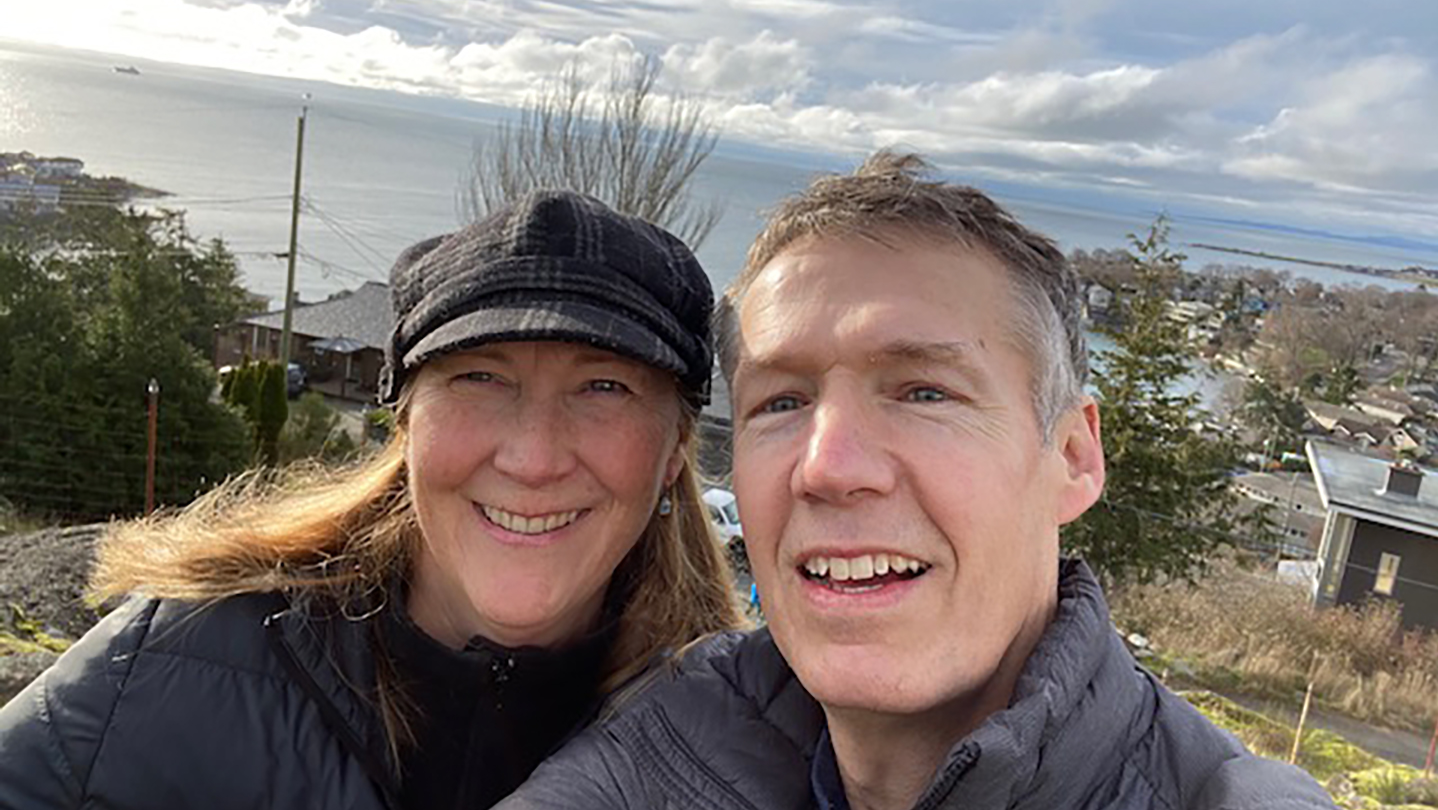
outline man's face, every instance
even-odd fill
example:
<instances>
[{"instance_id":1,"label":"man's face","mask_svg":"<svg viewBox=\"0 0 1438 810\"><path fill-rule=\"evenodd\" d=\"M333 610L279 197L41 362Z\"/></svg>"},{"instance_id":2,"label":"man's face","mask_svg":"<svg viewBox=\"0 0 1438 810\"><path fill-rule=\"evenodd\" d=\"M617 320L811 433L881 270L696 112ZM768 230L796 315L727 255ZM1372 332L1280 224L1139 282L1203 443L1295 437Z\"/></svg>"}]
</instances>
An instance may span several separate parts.
<instances>
[{"instance_id":1,"label":"man's face","mask_svg":"<svg viewBox=\"0 0 1438 810\"><path fill-rule=\"evenodd\" d=\"M1008 700L993 685L1011 680L1046 625L1056 603L1058 527L1090 506L1103 482L1096 413L1091 403L1062 417L1050 446L1045 446L1032 404L1032 364L1010 335L1015 311L1005 269L988 253L909 240L900 250L852 238L801 241L762 268L739 307L740 355L734 379L735 482L751 563L777 643L805 687L827 707L910 714L957 710Z\"/></svg>"}]
</instances>

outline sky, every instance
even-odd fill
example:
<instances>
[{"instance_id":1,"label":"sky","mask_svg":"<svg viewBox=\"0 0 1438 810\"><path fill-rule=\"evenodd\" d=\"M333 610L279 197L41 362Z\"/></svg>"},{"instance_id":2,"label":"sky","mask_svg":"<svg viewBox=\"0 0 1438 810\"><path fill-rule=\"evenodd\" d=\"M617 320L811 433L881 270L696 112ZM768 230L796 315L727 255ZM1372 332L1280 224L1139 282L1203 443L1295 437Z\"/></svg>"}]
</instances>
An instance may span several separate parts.
<instances>
[{"instance_id":1,"label":"sky","mask_svg":"<svg viewBox=\"0 0 1438 810\"><path fill-rule=\"evenodd\" d=\"M1438 240L1438 2L1419 0L1207 0L1201 3L1160 0L901 0L614 0L48 0L43 3L10 1L0 33L12 39L154 59L514 105L566 63L593 77L606 76L613 64L648 57L662 61L664 93L679 93L704 105L728 140L845 157L896 144L920 150L945 167L991 179L1077 190L1112 189L1174 205L1209 203L1259 219L1289 218Z\"/></svg>"}]
</instances>

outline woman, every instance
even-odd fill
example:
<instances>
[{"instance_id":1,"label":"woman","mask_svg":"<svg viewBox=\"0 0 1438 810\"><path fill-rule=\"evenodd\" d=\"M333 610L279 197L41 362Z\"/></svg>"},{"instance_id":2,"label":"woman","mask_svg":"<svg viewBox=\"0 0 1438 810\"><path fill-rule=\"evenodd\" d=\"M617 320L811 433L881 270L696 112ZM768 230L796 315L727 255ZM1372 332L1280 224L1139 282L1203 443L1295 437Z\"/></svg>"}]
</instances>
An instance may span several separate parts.
<instances>
[{"instance_id":1,"label":"woman","mask_svg":"<svg viewBox=\"0 0 1438 810\"><path fill-rule=\"evenodd\" d=\"M396 430L385 450L338 477L313 472L232 481L175 517L121 526L102 543L92 585L99 598L135 593L0 713L0 807L488 808L519 784L547 753L594 714L600 698L633 678L663 651L740 622L728 572L709 530L695 476L695 419L709 391L711 288L691 253L670 234L576 194L540 191L455 234L413 246L391 271L396 323L381 380L380 399L396 408Z\"/></svg>"}]
</instances>

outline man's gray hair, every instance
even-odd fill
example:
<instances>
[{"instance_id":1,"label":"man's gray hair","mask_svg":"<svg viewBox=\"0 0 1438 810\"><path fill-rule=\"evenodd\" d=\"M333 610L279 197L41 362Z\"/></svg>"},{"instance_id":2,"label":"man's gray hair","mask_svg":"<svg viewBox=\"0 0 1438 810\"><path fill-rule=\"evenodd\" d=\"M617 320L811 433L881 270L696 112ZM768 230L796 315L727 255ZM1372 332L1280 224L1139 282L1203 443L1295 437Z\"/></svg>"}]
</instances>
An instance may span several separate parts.
<instances>
[{"instance_id":1,"label":"man's gray hair","mask_svg":"<svg viewBox=\"0 0 1438 810\"><path fill-rule=\"evenodd\" d=\"M780 203L749 250L744 269L724 293L715 314L720 368L731 387L738 359L738 307L760 270L793 243L808 238L861 238L893 247L893 237L912 235L991 253L1008 269L1016 309L1012 335L1033 363L1032 402L1045 441L1050 440L1059 416L1080 402L1088 374L1088 357L1081 316L1081 289L1075 272L1052 240L1027 228L985 194L969 186L926 180L931 166L919 155L881 150L851 174L819 177L804 191Z\"/></svg>"}]
</instances>

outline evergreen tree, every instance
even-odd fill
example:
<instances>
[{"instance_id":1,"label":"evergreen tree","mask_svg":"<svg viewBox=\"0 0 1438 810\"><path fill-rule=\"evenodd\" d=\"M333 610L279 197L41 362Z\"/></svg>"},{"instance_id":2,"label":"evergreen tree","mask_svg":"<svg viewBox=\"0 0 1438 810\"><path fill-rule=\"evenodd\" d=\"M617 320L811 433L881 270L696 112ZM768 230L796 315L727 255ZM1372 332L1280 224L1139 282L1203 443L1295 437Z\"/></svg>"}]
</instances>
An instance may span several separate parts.
<instances>
[{"instance_id":1,"label":"evergreen tree","mask_svg":"<svg viewBox=\"0 0 1438 810\"><path fill-rule=\"evenodd\" d=\"M86 519L137 513L143 508L147 441L146 385L152 377L160 384L156 494L160 504L182 504L242 466L247 455L244 424L231 409L210 400L217 382L202 346L191 342L203 334L195 325L232 311L222 298L236 301L233 260L224 250L196 251L178 215L153 216L114 211L107 218L88 215L74 228L51 219L0 245L0 401L0 495L26 511Z\"/></svg>"},{"instance_id":2,"label":"evergreen tree","mask_svg":"<svg viewBox=\"0 0 1438 810\"><path fill-rule=\"evenodd\" d=\"M1345 363L1338 366L1323 378L1322 398L1329 403L1343 406L1347 406L1351 404L1362 386L1362 381L1356 369L1350 364Z\"/></svg>"},{"instance_id":3,"label":"evergreen tree","mask_svg":"<svg viewBox=\"0 0 1438 810\"><path fill-rule=\"evenodd\" d=\"M288 418L288 407L286 385L286 365L279 362L268 362L260 365L260 385L255 414L255 434L259 458L267 465L273 466L279 463L279 438Z\"/></svg>"},{"instance_id":4,"label":"evergreen tree","mask_svg":"<svg viewBox=\"0 0 1438 810\"><path fill-rule=\"evenodd\" d=\"M250 426L252 434L254 433L259 396L259 385L258 370L261 366L246 357L238 368L232 372L233 381L226 395L226 401L236 408Z\"/></svg>"},{"instance_id":5,"label":"evergreen tree","mask_svg":"<svg viewBox=\"0 0 1438 810\"><path fill-rule=\"evenodd\" d=\"M1237 496L1228 487L1228 471L1237 466L1241 452L1231 440L1203 437L1192 428L1203 419L1197 394L1175 394L1176 384L1191 370L1192 358L1182 327L1167 317L1168 302L1185 257L1168 249L1168 222L1160 216L1144 237L1130 236L1133 247L1130 257L1138 290L1123 306L1123 328L1104 330L1116 347L1103 355L1102 369L1095 369L1096 395L1100 410L1107 463L1107 484L1101 500L1064 531L1066 549L1085 558L1108 582L1149 581L1161 576L1185 578L1195 574L1221 545L1230 543L1236 531L1250 526L1250 520L1237 515Z\"/></svg>"},{"instance_id":6,"label":"evergreen tree","mask_svg":"<svg viewBox=\"0 0 1438 810\"><path fill-rule=\"evenodd\" d=\"M1270 453L1276 457L1286 450L1295 450L1307 416L1306 410L1296 393L1272 382L1271 378L1250 381L1245 385L1242 404L1238 411L1239 418L1261 437L1261 441L1270 444Z\"/></svg>"}]
</instances>

